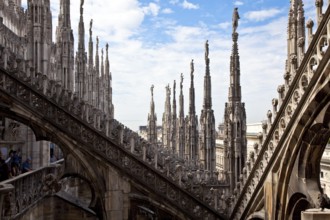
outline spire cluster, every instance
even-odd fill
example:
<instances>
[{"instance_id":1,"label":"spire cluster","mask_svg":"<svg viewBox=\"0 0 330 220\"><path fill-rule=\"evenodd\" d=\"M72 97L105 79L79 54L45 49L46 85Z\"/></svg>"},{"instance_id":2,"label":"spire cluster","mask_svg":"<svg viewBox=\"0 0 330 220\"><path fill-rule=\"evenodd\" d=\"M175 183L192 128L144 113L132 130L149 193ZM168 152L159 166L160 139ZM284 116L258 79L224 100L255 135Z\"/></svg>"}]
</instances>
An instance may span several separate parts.
<instances>
[{"instance_id":1,"label":"spire cluster","mask_svg":"<svg viewBox=\"0 0 330 220\"><path fill-rule=\"evenodd\" d=\"M195 101L194 74L195 70L194 65L194 60L191 60L190 65L189 111L188 115L184 116L183 76L181 73L179 104L179 114L177 118L176 113L176 85L175 80L173 86L173 103L172 108L170 102L170 88L168 84L166 87L166 94L165 109L162 122L163 135L162 144L164 148L171 149L181 157L189 161L194 164L198 164L203 170L216 171L216 141L217 133L215 127L215 119L212 107L212 100L209 49L209 41L205 41L205 64L204 87L203 106L199 120L196 114ZM230 173L228 177L228 182L232 183L232 191L235 186L246 159L246 119L244 103L241 102L240 67L238 48L238 35L237 31L239 15L236 7L233 13L233 29L232 38L233 42L232 53L230 57L230 81L228 99L228 103L225 104L224 125L225 134L224 141L224 169ZM148 127L155 126L156 122L150 123L150 116L155 112L150 112L148 119ZM153 94L152 92L151 102L153 105Z\"/></svg>"}]
</instances>

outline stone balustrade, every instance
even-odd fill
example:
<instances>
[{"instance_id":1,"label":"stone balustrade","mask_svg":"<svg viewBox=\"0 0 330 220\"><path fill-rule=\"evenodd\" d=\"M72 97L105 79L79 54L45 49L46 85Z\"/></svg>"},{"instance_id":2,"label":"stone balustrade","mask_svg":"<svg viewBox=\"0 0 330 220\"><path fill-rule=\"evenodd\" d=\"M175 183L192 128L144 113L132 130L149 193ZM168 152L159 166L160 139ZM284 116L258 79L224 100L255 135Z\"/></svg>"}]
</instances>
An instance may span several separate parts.
<instances>
[{"instance_id":1,"label":"stone balustrade","mask_svg":"<svg viewBox=\"0 0 330 220\"><path fill-rule=\"evenodd\" d=\"M61 160L48 166L35 170L25 173L8 180L0 182L0 206L2 210L0 213L0 219L6 220L15 218L31 207L39 201L45 196L52 193L57 192L51 187L59 183L57 177L60 176L63 171L63 166L60 164L64 161ZM47 180L47 178L52 178L52 181Z\"/></svg>"}]
</instances>

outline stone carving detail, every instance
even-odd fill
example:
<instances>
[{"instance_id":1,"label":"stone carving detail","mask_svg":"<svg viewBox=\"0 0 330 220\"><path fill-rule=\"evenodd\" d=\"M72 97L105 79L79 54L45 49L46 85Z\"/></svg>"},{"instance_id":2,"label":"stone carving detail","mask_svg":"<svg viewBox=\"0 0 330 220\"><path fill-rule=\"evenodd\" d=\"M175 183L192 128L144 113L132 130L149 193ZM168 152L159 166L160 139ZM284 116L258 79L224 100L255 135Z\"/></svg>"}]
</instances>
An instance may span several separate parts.
<instances>
[{"instance_id":1,"label":"stone carving detail","mask_svg":"<svg viewBox=\"0 0 330 220\"><path fill-rule=\"evenodd\" d=\"M43 179L43 185L42 190L47 194L53 195L61 189L61 183L58 182L57 178L54 174L50 173L52 174L47 174Z\"/></svg>"},{"instance_id":2,"label":"stone carving detail","mask_svg":"<svg viewBox=\"0 0 330 220\"><path fill-rule=\"evenodd\" d=\"M330 209L330 200L328 196L326 195L328 194L321 193L318 195L319 209L320 207L322 212L324 209L325 208Z\"/></svg>"},{"instance_id":3,"label":"stone carving detail","mask_svg":"<svg viewBox=\"0 0 330 220\"><path fill-rule=\"evenodd\" d=\"M280 125L282 129L285 129L286 127L286 123L284 118L283 117L280 121Z\"/></svg>"},{"instance_id":4,"label":"stone carving detail","mask_svg":"<svg viewBox=\"0 0 330 220\"><path fill-rule=\"evenodd\" d=\"M299 103L300 97L299 91L295 91L294 94L293 99L297 105L298 101Z\"/></svg>"},{"instance_id":5,"label":"stone carving detail","mask_svg":"<svg viewBox=\"0 0 330 220\"><path fill-rule=\"evenodd\" d=\"M286 111L288 116L291 116L293 111L291 105L288 105L287 107L287 111Z\"/></svg>"}]
</instances>

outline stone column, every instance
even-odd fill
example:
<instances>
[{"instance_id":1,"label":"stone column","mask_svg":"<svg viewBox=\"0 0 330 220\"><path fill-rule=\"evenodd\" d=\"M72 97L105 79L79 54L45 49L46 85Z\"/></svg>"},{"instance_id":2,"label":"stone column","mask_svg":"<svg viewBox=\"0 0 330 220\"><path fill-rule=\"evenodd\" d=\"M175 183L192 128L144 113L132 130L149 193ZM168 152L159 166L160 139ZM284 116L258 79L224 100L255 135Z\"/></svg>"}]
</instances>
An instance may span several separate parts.
<instances>
[{"instance_id":1,"label":"stone column","mask_svg":"<svg viewBox=\"0 0 330 220\"><path fill-rule=\"evenodd\" d=\"M307 33L308 31L308 46L311 42L313 37L313 28L314 24L313 20L309 19L307 22L306 26L308 30Z\"/></svg>"},{"instance_id":2,"label":"stone column","mask_svg":"<svg viewBox=\"0 0 330 220\"><path fill-rule=\"evenodd\" d=\"M22 162L24 162L29 156L32 160L32 168L35 169L48 165L50 160L50 151L49 142L47 141L36 141L36 138L33 131L28 127L26 127L24 136L26 137L26 144L22 149Z\"/></svg>"},{"instance_id":3,"label":"stone column","mask_svg":"<svg viewBox=\"0 0 330 220\"><path fill-rule=\"evenodd\" d=\"M40 167L43 167L49 164L50 162L50 143L47 141L40 141L39 144L40 151L39 155L40 159Z\"/></svg>"},{"instance_id":4,"label":"stone column","mask_svg":"<svg viewBox=\"0 0 330 220\"><path fill-rule=\"evenodd\" d=\"M109 166L107 172L107 188L104 196L105 206L106 211L108 220L109 219L119 219L128 220L129 218L130 203L129 194L131 190L131 187L129 182L113 168Z\"/></svg>"}]
</instances>

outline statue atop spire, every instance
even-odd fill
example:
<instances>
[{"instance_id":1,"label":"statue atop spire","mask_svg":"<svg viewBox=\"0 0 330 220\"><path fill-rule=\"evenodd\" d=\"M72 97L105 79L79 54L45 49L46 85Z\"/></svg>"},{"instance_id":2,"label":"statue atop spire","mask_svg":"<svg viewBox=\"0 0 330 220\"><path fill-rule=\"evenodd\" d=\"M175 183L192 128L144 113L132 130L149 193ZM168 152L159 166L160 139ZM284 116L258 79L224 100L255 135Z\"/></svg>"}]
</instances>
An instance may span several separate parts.
<instances>
[{"instance_id":1,"label":"statue atop spire","mask_svg":"<svg viewBox=\"0 0 330 220\"><path fill-rule=\"evenodd\" d=\"M169 84L167 84L165 88L166 90L166 94L169 98L171 94L171 89Z\"/></svg>"},{"instance_id":2,"label":"statue atop spire","mask_svg":"<svg viewBox=\"0 0 330 220\"><path fill-rule=\"evenodd\" d=\"M163 127L162 132L162 141L165 148L171 149L171 140L172 132L171 125L172 125L171 121L172 117L171 108L171 100L170 95L171 97L171 91L170 86L168 83L165 88L166 90L165 106L165 110L163 114L162 127Z\"/></svg>"},{"instance_id":3,"label":"statue atop spire","mask_svg":"<svg viewBox=\"0 0 330 220\"><path fill-rule=\"evenodd\" d=\"M205 43L205 60L207 64L208 62L208 61L209 57L208 59L209 53L209 48L208 39Z\"/></svg>"},{"instance_id":4,"label":"statue atop spire","mask_svg":"<svg viewBox=\"0 0 330 220\"><path fill-rule=\"evenodd\" d=\"M210 62L209 55L209 45L208 40L206 40L205 45L205 57L206 71L206 75L209 75L210 73L209 66Z\"/></svg>"},{"instance_id":5,"label":"statue atop spire","mask_svg":"<svg viewBox=\"0 0 330 220\"><path fill-rule=\"evenodd\" d=\"M80 9L80 14L82 15L83 14L83 10L84 0L81 0Z\"/></svg>"},{"instance_id":6,"label":"statue atop spire","mask_svg":"<svg viewBox=\"0 0 330 220\"><path fill-rule=\"evenodd\" d=\"M185 124L186 122L186 126L185 128L187 132L186 134L185 141L184 140L185 146L183 151L185 157L187 157L190 161L197 160L198 156L198 119L196 114L195 105L195 98L194 77L194 60L192 59L190 64L190 68L191 72L190 73L191 79L189 91L189 112Z\"/></svg>"},{"instance_id":7,"label":"statue atop spire","mask_svg":"<svg viewBox=\"0 0 330 220\"><path fill-rule=\"evenodd\" d=\"M156 148L157 142L157 117L155 113L154 95L153 93L154 87L154 85L151 85L150 89L151 93L150 111L150 113L148 114L148 118L147 135L148 141L151 142Z\"/></svg>"},{"instance_id":8,"label":"statue atop spire","mask_svg":"<svg viewBox=\"0 0 330 220\"><path fill-rule=\"evenodd\" d=\"M199 155L197 158L199 158L201 162L204 166L206 170L213 172L216 168L215 155L216 151L215 146L215 123L214 114L212 108L211 82L211 78L209 65L210 61L209 54L209 44L207 39L205 46L205 64L206 64L204 80L204 93L203 108L201 112L200 121L200 129Z\"/></svg>"},{"instance_id":9,"label":"statue atop spire","mask_svg":"<svg viewBox=\"0 0 330 220\"><path fill-rule=\"evenodd\" d=\"M153 99L154 93L153 94L154 86L155 85L152 85L150 89L151 91L151 95Z\"/></svg>"},{"instance_id":10,"label":"statue atop spire","mask_svg":"<svg viewBox=\"0 0 330 220\"><path fill-rule=\"evenodd\" d=\"M238 20L240 19L238 11L238 9L239 8L235 7L233 13L232 21L233 33L236 33L236 30L238 26Z\"/></svg>"},{"instance_id":11,"label":"statue atop spire","mask_svg":"<svg viewBox=\"0 0 330 220\"><path fill-rule=\"evenodd\" d=\"M191 76L193 79L194 67L194 60L192 59L190 64L191 70Z\"/></svg>"},{"instance_id":12,"label":"statue atop spire","mask_svg":"<svg viewBox=\"0 0 330 220\"><path fill-rule=\"evenodd\" d=\"M180 88L182 91L183 86L183 82L184 76L183 78L183 73L181 73L181 77L179 78L181 78L180 83Z\"/></svg>"},{"instance_id":13,"label":"statue atop spire","mask_svg":"<svg viewBox=\"0 0 330 220\"><path fill-rule=\"evenodd\" d=\"M92 35L92 30L93 20L92 18L90 22L90 26L89 31L91 37Z\"/></svg>"},{"instance_id":14,"label":"statue atop spire","mask_svg":"<svg viewBox=\"0 0 330 220\"><path fill-rule=\"evenodd\" d=\"M240 175L246 162L247 156L246 127L246 119L245 106L242 100L241 92L240 75L240 59L238 49L238 33L236 32L238 25L238 21L239 17L238 12L236 7L233 12L233 27L232 40L233 38L232 52L230 58L230 79L228 97L228 102L225 103L224 120L224 140L226 140L224 143L224 154L227 155L224 160L224 170L229 171L228 180L230 184L230 191L233 192L236 183L239 182Z\"/></svg>"}]
</instances>

